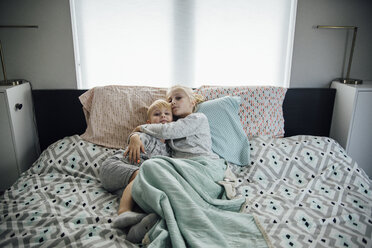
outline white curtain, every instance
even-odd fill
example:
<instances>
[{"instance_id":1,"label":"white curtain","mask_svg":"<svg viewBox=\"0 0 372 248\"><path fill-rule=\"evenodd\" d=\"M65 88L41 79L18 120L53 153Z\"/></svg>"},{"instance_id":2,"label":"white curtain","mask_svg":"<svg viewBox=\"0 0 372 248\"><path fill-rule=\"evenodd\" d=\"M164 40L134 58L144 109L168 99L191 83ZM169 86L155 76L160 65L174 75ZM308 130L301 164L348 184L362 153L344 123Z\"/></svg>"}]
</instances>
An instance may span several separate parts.
<instances>
[{"instance_id":1,"label":"white curtain","mask_svg":"<svg viewBox=\"0 0 372 248\"><path fill-rule=\"evenodd\" d=\"M89 88L102 85L115 84L167 87L173 84L183 84L193 88L204 84L213 85L268 85L288 87L289 83L296 8L297 0L133 0L70 0L73 29L75 57L79 88Z\"/></svg>"}]
</instances>

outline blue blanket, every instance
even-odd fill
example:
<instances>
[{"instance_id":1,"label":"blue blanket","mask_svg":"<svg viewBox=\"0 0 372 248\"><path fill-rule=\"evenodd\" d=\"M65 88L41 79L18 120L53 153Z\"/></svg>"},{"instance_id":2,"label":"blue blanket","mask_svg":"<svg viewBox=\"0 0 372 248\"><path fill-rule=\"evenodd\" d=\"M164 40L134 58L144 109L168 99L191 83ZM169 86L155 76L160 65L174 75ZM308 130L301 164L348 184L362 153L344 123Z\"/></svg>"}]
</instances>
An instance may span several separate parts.
<instances>
[{"instance_id":1,"label":"blue blanket","mask_svg":"<svg viewBox=\"0 0 372 248\"><path fill-rule=\"evenodd\" d=\"M156 212L161 218L146 236L145 241L150 242L149 247L252 247L268 247L264 238L257 226L252 215L238 212L246 199L242 198L227 201L224 196L224 188L216 182L223 180L227 166L224 160L220 159L216 160L203 157L199 157L191 159L174 159L166 157L157 157L146 161L142 165L139 174L134 181L132 192L133 197L137 204L147 212Z\"/></svg>"}]
</instances>

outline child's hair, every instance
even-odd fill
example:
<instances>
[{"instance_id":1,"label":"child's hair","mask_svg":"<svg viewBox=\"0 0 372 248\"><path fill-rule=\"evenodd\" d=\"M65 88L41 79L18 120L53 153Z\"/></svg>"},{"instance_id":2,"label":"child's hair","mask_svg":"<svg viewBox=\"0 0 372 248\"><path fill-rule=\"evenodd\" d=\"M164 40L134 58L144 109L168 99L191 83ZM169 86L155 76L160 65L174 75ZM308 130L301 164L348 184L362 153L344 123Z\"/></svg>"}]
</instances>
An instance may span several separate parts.
<instances>
[{"instance_id":1,"label":"child's hair","mask_svg":"<svg viewBox=\"0 0 372 248\"><path fill-rule=\"evenodd\" d=\"M175 91L176 90L181 90L188 96L190 100L195 101L195 105L193 109L193 111L195 111L197 107L198 104L204 101L204 100L203 96L200 95L195 93L191 88L180 85L174 85L169 88L166 95L166 98L169 99L170 97L171 92Z\"/></svg>"},{"instance_id":2,"label":"child's hair","mask_svg":"<svg viewBox=\"0 0 372 248\"><path fill-rule=\"evenodd\" d=\"M151 112L152 113L155 109L156 108L166 108L170 110L171 113L172 111L171 104L165 100L163 99L157 99L159 100L155 100L149 107L147 111L147 118L150 119Z\"/></svg>"}]
</instances>

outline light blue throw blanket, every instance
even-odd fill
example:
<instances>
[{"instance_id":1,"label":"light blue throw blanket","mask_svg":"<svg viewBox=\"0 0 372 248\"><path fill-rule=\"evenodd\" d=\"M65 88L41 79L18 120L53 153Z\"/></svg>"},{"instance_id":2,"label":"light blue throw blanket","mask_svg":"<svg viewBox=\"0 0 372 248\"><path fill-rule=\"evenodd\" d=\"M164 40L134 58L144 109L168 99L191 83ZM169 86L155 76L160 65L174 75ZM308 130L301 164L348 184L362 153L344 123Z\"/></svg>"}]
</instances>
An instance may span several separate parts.
<instances>
[{"instance_id":1,"label":"light blue throw blanket","mask_svg":"<svg viewBox=\"0 0 372 248\"><path fill-rule=\"evenodd\" d=\"M174 159L166 157L157 157L146 161L142 165L139 174L134 181L132 192L133 197L139 206L147 212L155 212L162 218L148 233L146 239L150 242L149 247L251 247L259 248L268 246L262 234L256 225L252 215L245 213L238 213L245 199L244 198L229 200L224 199L224 188L216 182L223 180L227 165L223 159L212 159L205 157L198 157L190 159Z\"/></svg>"}]
</instances>

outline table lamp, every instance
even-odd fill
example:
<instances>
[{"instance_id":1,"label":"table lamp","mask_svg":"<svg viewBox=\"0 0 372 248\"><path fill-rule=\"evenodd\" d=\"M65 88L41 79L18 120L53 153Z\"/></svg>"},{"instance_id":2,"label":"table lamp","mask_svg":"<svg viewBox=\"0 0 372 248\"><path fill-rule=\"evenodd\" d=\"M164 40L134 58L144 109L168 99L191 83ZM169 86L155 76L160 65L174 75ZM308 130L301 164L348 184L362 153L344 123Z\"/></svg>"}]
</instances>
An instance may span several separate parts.
<instances>
[{"instance_id":1,"label":"table lamp","mask_svg":"<svg viewBox=\"0 0 372 248\"><path fill-rule=\"evenodd\" d=\"M354 32L353 33L352 43L350 51L349 59L346 76L345 78L339 78L334 80L336 80L346 84L362 84L363 80L359 79L354 79L350 78L350 73L353 55L355 44L357 33L358 27L354 26L337 26L323 25L319 25L315 27L319 29L345 29L350 30L351 28Z\"/></svg>"},{"instance_id":2,"label":"table lamp","mask_svg":"<svg viewBox=\"0 0 372 248\"><path fill-rule=\"evenodd\" d=\"M16 85L22 83L23 80L20 79L16 80L8 80L7 78L5 66L5 61L2 46L1 39L0 41L0 57L1 65L3 76L4 81L0 81L0 85ZM36 25L0 25L0 28L38 28L38 26Z\"/></svg>"},{"instance_id":3,"label":"table lamp","mask_svg":"<svg viewBox=\"0 0 372 248\"><path fill-rule=\"evenodd\" d=\"M2 71L5 84L7 81L5 66L5 65L2 49L2 44L0 39L0 55L1 63Z\"/></svg>"}]
</instances>

